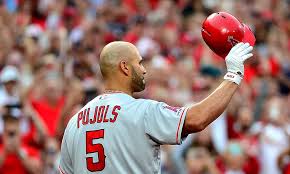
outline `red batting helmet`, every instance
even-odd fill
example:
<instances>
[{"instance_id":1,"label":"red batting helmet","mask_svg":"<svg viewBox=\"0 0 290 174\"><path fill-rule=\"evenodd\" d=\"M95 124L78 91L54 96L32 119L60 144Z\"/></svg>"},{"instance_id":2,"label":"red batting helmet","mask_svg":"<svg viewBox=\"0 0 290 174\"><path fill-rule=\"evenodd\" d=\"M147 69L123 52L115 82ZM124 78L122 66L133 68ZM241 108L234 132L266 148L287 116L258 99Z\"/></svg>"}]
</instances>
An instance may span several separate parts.
<instances>
[{"instance_id":1,"label":"red batting helmet","mask_svg":"<svg viewBox=\"0 0 290 174\"><path fill-rule=\"evenodd\" d=\"M256 40L254 35L248 26L240 22L235 17L228 13L224 12L217 12L219 13L214 13L207 17L203 23L201 32L203 38L206 43L210 48L213 51L218 55L224 58L226 57L232 47L239 42L247 42L252 46L254 46Z\"/></svg>"}]
</instances>

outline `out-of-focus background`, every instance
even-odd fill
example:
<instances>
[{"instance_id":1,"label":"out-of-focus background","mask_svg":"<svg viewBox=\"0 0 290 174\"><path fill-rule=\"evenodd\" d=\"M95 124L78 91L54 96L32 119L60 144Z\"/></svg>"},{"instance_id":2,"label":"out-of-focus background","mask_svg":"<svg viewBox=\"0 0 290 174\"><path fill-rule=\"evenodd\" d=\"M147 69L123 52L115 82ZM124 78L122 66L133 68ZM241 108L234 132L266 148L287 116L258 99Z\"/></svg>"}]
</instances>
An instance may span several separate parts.
<instances>
[{"instance_id":1,"label":"out-of-focus background","mask_svg":"<svg viewBox=\"0 0 290 174\"><path fill-rule=\"evenodd\" d=\"M162 174L290 174L290 94L290 0L284 0L84 0L0 0L0 136L0 174L19 174L26 173L49 174L57 173L61 139L68 120L88 101L103 92L103 85L98 63L100 51L106 43L116 40L128 41L136 45L145 60L147 86L145 91L135 96L164 101L173 106L182 106L197 102L206 97L221 81L226 69L224 60L214 54L203 42L200 31L203 20L211 13L221 11L229 12L248 25L254 32L257 39L253 57L247 62L244 80L227 109L222 116L202 132L191 135L179 146L162 146Z\"/></svg>"}]
</instances>

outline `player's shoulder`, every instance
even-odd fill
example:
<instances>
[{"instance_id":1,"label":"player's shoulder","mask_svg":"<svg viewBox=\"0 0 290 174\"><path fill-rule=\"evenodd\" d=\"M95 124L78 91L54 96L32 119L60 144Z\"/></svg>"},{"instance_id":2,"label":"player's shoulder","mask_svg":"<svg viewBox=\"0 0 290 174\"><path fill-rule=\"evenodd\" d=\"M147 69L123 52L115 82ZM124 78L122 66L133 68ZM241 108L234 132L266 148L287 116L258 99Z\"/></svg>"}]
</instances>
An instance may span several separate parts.
<instances>
[{"instance_id":1,"label":"player's shoulder","mask_svg":"<svg viewBox=\"0 0 290 174\"><path fill-rule=\"evenodd\" d=\"M147 108L145 110L150 113L153 112L160 111L164 111L168 110L173 111L178 113L186 108L187 107L172 106L167 104L167 103L160 101L153 100L149 99L137 99L137 102L141 103L142 107L143 106Z\"/></svg>"},{"instance_id":2,"label":"player's shoulder","mask_svg":"<svg viewBox=\"0 0 290 174\"><path fill-rule=\"evenodd\" d=\"M148 104L156 104L161 103L155 100L149 99L137 98L139 99L135 99L136 104L137 103L146 104L150 105Z\"/></svg>"},{"instance_id":3,"label":"player's shoulder","mask_svg":"<svg viewBox=\"0 0 290 174\"><path fill-rule=\"evenodd\" d=\"M143 109L146 110L150 109L150 107L152 107L156 106L161 103L163 103L155 100L149 99L138 98L140 99L136 99L132 102L130 107L135 107L139 109Z\"/></svg>"}]
</instances>

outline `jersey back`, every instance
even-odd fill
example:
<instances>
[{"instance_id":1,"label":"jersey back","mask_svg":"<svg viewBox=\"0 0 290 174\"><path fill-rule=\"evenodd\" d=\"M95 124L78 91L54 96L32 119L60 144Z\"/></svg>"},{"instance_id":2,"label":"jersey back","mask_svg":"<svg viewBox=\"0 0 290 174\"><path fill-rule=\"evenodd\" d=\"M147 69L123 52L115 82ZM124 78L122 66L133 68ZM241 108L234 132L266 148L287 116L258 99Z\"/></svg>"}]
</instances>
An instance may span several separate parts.
<instances>
[{"instance_id":1,"label":"jersey back","mask_svg":"<svg viewBox=\"0 0 290 174\"><path fill-rule=\"evenodd\" d=\"M124 93L113 93L111 94L104 94L97 97L84 106L77 114L72 117L68 124L64 134L61 150L60 171L65 174L80 173L101 173L105 174L118 173L132 173L136 174L147 173L160 173L160 144L181 144L181 134L186 112L186 108L178 108L169 106L165 103L142 99L136 99Z\"/></svg>"}]
</instances>

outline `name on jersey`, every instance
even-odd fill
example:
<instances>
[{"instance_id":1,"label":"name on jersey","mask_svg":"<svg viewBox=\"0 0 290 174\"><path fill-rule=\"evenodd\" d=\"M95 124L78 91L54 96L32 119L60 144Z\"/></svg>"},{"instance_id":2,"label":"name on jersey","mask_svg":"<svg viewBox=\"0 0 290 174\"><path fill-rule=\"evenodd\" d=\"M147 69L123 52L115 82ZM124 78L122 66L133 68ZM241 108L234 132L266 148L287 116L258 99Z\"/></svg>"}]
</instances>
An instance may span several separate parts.
<instances>
[{"instance_id":1,"label":"name on jersey","mask_svg":"<svg viewBox=\"0 0 290 174\"><path fill-rule=\"evenodd\" d=\"M91 109L92 108L88 108L78 113L77 129L78 128L79 128L81 124L84 125L98 123L104 123L108 122L113 123L116 121L119 114L118 111L120 111L121 107L122 106L117 105L112 107L109 105L105 105L107 106L96 106L93 112L94 112L93 117L91 118L89 117ZM113 110L112 111L108 113L109 110Z\"/></svg>"}]
</instances>

